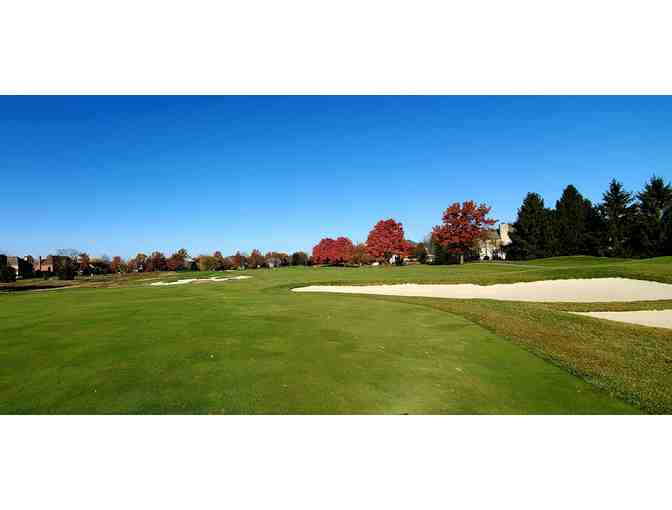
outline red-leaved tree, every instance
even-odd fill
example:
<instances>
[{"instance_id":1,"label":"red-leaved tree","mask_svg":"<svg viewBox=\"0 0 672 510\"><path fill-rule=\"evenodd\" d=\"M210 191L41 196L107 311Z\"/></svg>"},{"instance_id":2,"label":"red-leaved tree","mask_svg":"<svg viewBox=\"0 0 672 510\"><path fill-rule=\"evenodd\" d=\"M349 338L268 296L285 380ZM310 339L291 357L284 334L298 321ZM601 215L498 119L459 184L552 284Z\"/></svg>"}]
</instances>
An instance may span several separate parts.
<instances>
[{"instance_id":1,"label":"red-leaved tree","mask_svg":"<svg viewBox=\"0 0 672 510\"><path fill-rule=\"evenodd\" d=\"M314 264L344 264L351 261L354 253L354 246L351 240L346 237L340 237L336 239L325 238L320 241L313 249L312 255Z\"/></svg>"},{"instance_id":2,"label":"red-leaved tree","mask_svg":"<svg viewBox=\"0 0 672 510\"><path fill-rule=\"evenodd\" d=\"M448 207L443 214L443 225L435 226L432 232L432 238L435 243L441 245L446 251L460 256L460 263L464 263L464 254L471 248L487 227L493 225L497 221L487 217L491 209L485 204L476 205L474 201L466 201L462 204L457 202Z\"/></svg>"},{"instance_id":3,"label":"red-leaved tree","mask_svg":"<svg viewBox=\"0 0 672 510\"><path fill-rule=\"evenodd\" d=\"M412 245L404 237L403 224L392 219L387 220L380 220L369 233L366 244L366 250L368 255L376 261L388 262L393 255L402 257L408 255Z\"/></svg>"}]
</instances>

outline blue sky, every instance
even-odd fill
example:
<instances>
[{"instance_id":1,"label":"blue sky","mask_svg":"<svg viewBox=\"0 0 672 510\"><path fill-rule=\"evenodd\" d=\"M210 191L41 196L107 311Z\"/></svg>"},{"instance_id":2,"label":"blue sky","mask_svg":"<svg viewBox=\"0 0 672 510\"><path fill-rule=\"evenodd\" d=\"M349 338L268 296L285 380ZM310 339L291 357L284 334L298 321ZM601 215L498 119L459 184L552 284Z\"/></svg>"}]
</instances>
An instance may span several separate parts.
<instances>
[{"instance_id":1,"label":"blue sky","mask_svg":"<svg viewBox=\"0 0 672 510\"><path fill-rule=\"evenodd\" d=\"M90 253L127 256L159 250L168 253L185 246L192 254L251 250L308 251L321 237L345 235L356 241L364 240L375 221L391 217L403 222L408 239L419 240L441 219L442 212L451 202L472 199L490 204L494 218L512 222L525 193L536 190L552 206L566 184L572 183L589 199L598 201L612 176L620 179L629 190L638 190L653 173L672 179L672 97L426 97L356 97L352 96L216 97L16 97L0 96L0 168L4 177L0 192L0 215L5 219L0 236L0 250L13 254L45 255L59 248L76 248Z\"/></svg>"}]
</instances>

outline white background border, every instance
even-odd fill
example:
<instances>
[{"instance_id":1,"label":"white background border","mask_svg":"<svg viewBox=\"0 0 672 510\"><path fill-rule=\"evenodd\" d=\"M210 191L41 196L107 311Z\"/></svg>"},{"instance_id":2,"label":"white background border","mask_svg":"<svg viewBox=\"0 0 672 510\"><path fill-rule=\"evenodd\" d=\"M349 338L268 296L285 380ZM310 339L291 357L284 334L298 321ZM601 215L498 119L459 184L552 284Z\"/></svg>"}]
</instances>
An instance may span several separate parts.
<instances>
[{"instance_id":1,"label":"white background border","mask_svg":"<svg viewBox=\"0 0 672 510\"><path fill-rule=\"evenodd\" d=\"M305 94L542 93L669 93L672 89L670 61L672 7L667 1L571 0L548 2L526 0L454 2L449 1L341 0L337 2L257 0L249 2L214 1L124 0L102 3L86 1L35 1L4 3L0 21L0 87L7 93L152 93Z\"/></svg>"}]
</instances>

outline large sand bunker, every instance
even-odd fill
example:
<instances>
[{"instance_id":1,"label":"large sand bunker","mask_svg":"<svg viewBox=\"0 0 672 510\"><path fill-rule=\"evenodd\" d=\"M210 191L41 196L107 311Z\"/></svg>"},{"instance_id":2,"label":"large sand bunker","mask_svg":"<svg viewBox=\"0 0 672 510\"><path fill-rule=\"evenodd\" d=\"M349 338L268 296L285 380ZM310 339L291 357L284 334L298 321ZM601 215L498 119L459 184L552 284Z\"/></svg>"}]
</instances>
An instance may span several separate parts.
<instances>
[{"instance_id":1,"label":"large sand bunker","mask_svg":"<svg viewBox=\"0 0 672 510\"><path fill-rule=\"evenodd\" d=\"M672 299L672 285L657 282L620 278L597 278L593 279L577 279L551 280L505 284L484 285L464 284L408 284L352 286L311 286L291 289L295 292L320 292L418 297L452 298L457 299L487 299L513 301L548 302L599 302L640 301Z\"/></svg>"},{"instance_id":2,"label":"large sand bunker","mask_svg":"<svg viewBox=\"0 0 672 510\"><path fill-rule=\"evenodd\" d=\"M151 286L165 286L180 285L194 283L198 283L219 282L235 280L249 279L252 276L234 276L236 277L216 278L218 277L202 278L182 279L170 282L157 282L149 284Z\"/></svg>"},{"instance_id":3,"label":"large sand bunker","mask_svg":"<svg viewBox=\"0 0 672 510\"><path fill-rule=\"evenodd\" d=\"M577 314L597 318L640 325L672 329L672 310L647 310L643 311L604 312L572 312Z\"/></svg>"}]
</instances>

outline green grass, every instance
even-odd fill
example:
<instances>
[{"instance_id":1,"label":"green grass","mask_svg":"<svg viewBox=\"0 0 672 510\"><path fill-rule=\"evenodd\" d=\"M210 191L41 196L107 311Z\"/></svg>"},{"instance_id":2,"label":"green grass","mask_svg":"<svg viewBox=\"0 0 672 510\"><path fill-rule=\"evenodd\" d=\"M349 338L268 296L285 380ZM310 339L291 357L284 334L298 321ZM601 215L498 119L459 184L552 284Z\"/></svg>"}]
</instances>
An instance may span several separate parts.
<instances>
[{"instance_id":1,"label":"green grass","mask_svg":"<svg viewBox=\"0 0 672 510\"><path fill-rule=\"evenodd\" d=\"M551 305L345 295L289 293L291 286L326 283L468 282L484 284L571 277L622 276L672 282L672 258L639 261L570 258L524 263L484 263L461 266L424 266L364 268L295 268L249 271L250 280L155 288L148 286L149 278L171 279L207 276L183 274L139 275L74 282L79 288L39 292L0 293L0 413L609 413L670 412L672 408L672 352L669 332L570 315Z\"/></svg>"}]
</instances>

